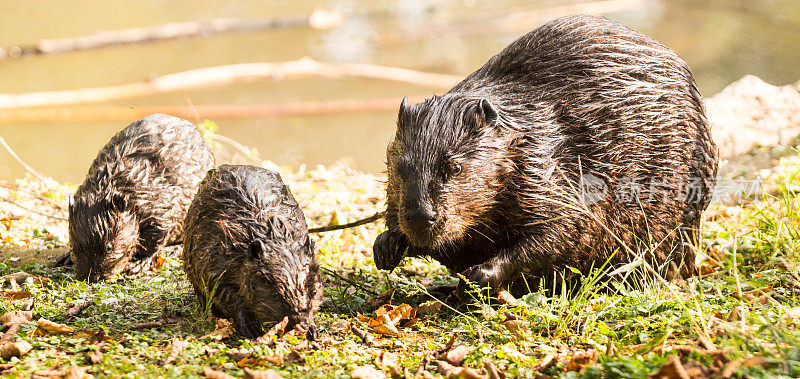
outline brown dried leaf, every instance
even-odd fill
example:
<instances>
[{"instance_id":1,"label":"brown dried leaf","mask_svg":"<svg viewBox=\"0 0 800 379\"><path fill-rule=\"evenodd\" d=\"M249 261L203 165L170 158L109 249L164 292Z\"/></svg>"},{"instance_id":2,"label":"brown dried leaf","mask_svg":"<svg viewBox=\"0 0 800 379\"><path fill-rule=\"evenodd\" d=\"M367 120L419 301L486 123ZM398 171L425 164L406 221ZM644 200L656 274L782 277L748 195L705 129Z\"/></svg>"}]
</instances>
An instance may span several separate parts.
<instances>
[{"instance_id":1,"label":"brown dried leaf","mask_svg":"<svg viewBox=\"0 0 800 379\"><path fill-rule=\"evenodd\" d=\"M399 361L399 359L397 355L393 353L381 350L376 357L374 362L376 366L381 367L396 367Z\"/></svg>"},{"instance_id":2,"label":"brown dried leaf","mask_svg":"<svg viewBox=\"0 0 800 379\"><path fill-rule=\"evenodd\" d=\"M15 291L11 290L13 291L6 291L5 294L6 299L10 301L23 299L28 298L32 296L31 292L26 290Z\"/></svg>"},{"instance_id":3,"label":"brown dried leaf","mask_svg":"<svg viewBox=\"0 0 800 379\"><path fill-rule=\"evenodd\" d=\"M592 348L592 350L582 351L584 352L578 352L572 356L570 360L567 364L565 368L566 371L579 371L589 364L594 360L595 356L595 352Z\"/></svg>"},{"instance_id":4,"label":"brown dried leaf","mask_svg":"<svg viewBox=\"0 0 800 379\"><path fill-rule=\"evenodd\" d=\"M29 332L29 335L61 334L72 333L74 330L70 327L64 324L60 324L43 318L40 318L37 322L37 326Z\"/></svg>"},{"instance_id":5,"label":"brown dried leaf","mask_svg":"<svg viewBox=\"0 0 800 379\"><path fill-rule=\"evenodd\" d=\"M530 322L526 320L507 320L501 324L506 327L518 340L525 340L530 334Z\"/></svg>"},{"instance_id":6,"label":"brown dried leaf","mask_svg":"<svg viewBox=\"0 0 800 379\"><path fill-rule=\"evenodd\" d=\"M668 362L663 365L656 373L650 375L650 379L691 379L681 363L679 358L676 356L670 356Z\"/></svg>"},{"instance_id":7,"label":"brown dried leaf","mask_svg":"<svg viewBox=\"0 0 800 379\"><path fill-rule=\"evenodd\" d=\"M103 355L102 351L97 350L99 351L88 351L87 353L87 357L89 361L93 364L97 364L101 362Z\"/></svg>"},{"instance_id":8,"label":"brown dried leaf","mask_svg":"<svg viewBox=\"0 0 800 379\"><path fill-rule=\"evenodd\" d=\"M91 366L82 366L73 365L68 368L64 370L64 374L62 377L69 379L90 379L94 376L86 372L91 369Z\"/></svg>"},{"instance_id":9,"label":"brown dried leaf","mask_svg":"<svg viewBox=\"0 0 800 379\"><path fill-rule=\"evenodd\" d=\"M417 317L433 315L439 314L443 310L444 304L437 300L432 300L421 304L415 309L415 313Z\"/></svg>"},{"instance_id":10,"label":"brown dried leaf","mask_svg":"<svg viewBox=\"0 0 800 379\"><path fill-rule=\"evenodd\" d=\"M488 377L479 373L477 370L471 368L461 367L457 367L452 365L447 362L440 360L436 360L434 363L439 373L446 377L451 377L469 379L487 379Z\"/></svg>"},{"instance_id":11,"label":"brown dried leaf","mask_svg":"<svg viewBox=\"0 0 800 379\"><path fill-rule=\"evenodd\" d=\"M172 362L178 357L189 344L188 342L181 340L177 338L173 338L168 356L160 361L160 365L163 366Z\"/></svg>"},{"instance_id":12,"label":"brown dried leaf","mask_svg":"<svg viewBox=\"0 0 800 379\"><path fill-rule=\"evenodd\" d=\"M4 328L9 327L14 324L24 324L29 323L32 318L32 311L10 311L0 316L0 323L2 323Z\"/></svg>"},{"instance_id":13,"label":"brown dried leaf","mask_svg":"<svg viewBox=\"0 0 800 379\"><path fill-rule=\"evenodd\" d=\"M285 356L283 360L284 364L288 364L287 365L296 363L303 364L305 363L305 358L304 358L300 355L298 351L293 349L292 351Z\"/></svg>"},{"instance_id":14,"label":"brown dried leaf","mask_svg":"<svg viewBox=\"0 0 800 379\"><path fill-rule=\"evenodd\" d=\"M376 324L373 326L371 326L372 330L377 333L385 335L394 336L399 336L399 332L393 325L389 324L385 324L379 323L381 324Z\"/></svg>"},{"instance_id":15,"label":"brown dried leaf","mask_svg":"<svg viewBox=\"0 0 800 379\"><path fill-rule=\"evenodd\" d=\"M209 337L221 339L225 339L230 337L234 331L233 327L229 320L221 318L216 319L215 330L205 336L205 337Z\"/></svg>"},{"instance_id":16,"label":"brown dried leaf","mask_svg":"<svg viewBox=\"0 0 800 379\"><path fill-rule=\"evenodd\" d=\"M366 366L361 366L351 371L350 374L353 379L381 379L385 378L385 374L377 369L373 366L369 365L364 365Z\"/></svg>"},{"instance_id":17,"label":"brown dried leaf","mask_svg":"<svg viewBox=\"0 0 800 379\"><path fill-rule=\"evenodd\" d=\"M498 291L497 296L498 302L501 304L505 304L511 307L515 307L519 305L519 304L517 300L510 292L505 289L502 289Z\"/></svg>"},{"instance_id":18,"label":"brown dried leaf","mask_svg":"<svg viewBox=\"0 0 800 379\"><path fill-rule=\"evenodd\" d=\"M167 260L166 258L160 255L158 255L153 258L152 270L155 271L163 267Z\"/></svg>"},{"instance_id":19,"label":"brown dried leaf","mask_svg":"<svg viewBox=\"0 0 800 379\"><path fill-rule=\"evenodd\" d=\"M105 329L100 328L97 332L93 333L88 342L91 344L100 344L107 341L111 340L111 339L107 334L105 330Z\"/></svg>"},{"instance_id":20,"label":"brown dried leaf","mask_svg":"<svg viewBox=\"0 0 800 379\"><path fill-rule=\"evenodd\" d=\"M341 320L341 319L332 324L331 327L332 331L343 332L350 330L350 322L346 320Z\"/></svg>"},{"instance_id":21,"label":"brown dried leaf","mask_svg":"<svg viewBox=\"0 0 800 379\"><path fill-rule=\"evenodd\" d=\"M13 364L0 364L0 375L7 375L16 372L16 369Z\"/></svg>"},{"instance_id":22,"label":"brown dried leaf","mask_svg":"<svg viewBox=\"0 0 800 379\"><path fill-rule=\"evenodd\" d=\"M16 342L11 342L0 345L0 356L7 360L13 357L21 356L25 354L30 351L33 347L26 341L18 341Z\"/></svg>"},{"instance_id":23,"label":"brown dried leaf","mask_svg":"<svg viewBox=\"0 0 800 379\"><path fill-rule=\"evenodd\" d=\"M236 379L233 376L214 370L209 367L204 367L204 372L203 373L206 378L215 379Z\"/></svg>"},{"instance_id":24,"label":"brown dried leaf","mask_svg":"<svg viewBox=\"0 0 800 379\"><path fill-rule=\"evenodd\" d=\"M387 304L381 307L375 311L376 319L380 319L384 315L388 317L392 325L396 325L403 319L414 319L414 309L410 305L406 304L402 304L398 306Z\"/></svg>"},{"instance_id":25,"label":"brown dried leaf","mask_svg":"<svg viewBox=\"0 0 800 379\"><path fill-rule=\"evenodd\" d=\"M439 355L438 359L446 361L453 365L458 366L468 354L474 350L474 348L461 344L463 345L456 346L449 350Z\"/></svg>"},{"instance_id":26,"label":"brown dried leaf","mask_svg":"<svg viewBox=\"0 0 800 379\"><path fill-rule=\"evenodd\" d=\"M407 368L404 368L402 374L396 366L388 366L389 371L390 373L390 377L393 379L410 379L410 374Z\"/></svg>"},{"instance_id":27,"label":"brown dried leaf","mask_svg":"<svg viewBox=\"0 0 800 379\"><path fill-rule=\"evenodd\" d=\"M282 379L283 377L277 372L271 369L263 370L252 370L248 368L244 368L245 375L244 378L247 379Z\"/></svg>"}]
</instances>

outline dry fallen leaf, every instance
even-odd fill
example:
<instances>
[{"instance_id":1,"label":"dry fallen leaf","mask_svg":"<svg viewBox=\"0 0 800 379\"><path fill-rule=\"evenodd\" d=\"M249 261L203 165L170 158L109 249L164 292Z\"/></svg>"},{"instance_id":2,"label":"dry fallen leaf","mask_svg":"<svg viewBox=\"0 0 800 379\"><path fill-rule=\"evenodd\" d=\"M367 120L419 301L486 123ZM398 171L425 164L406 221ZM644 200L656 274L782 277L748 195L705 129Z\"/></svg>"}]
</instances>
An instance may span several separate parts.
<instances>
[{"instance_id":1,"label":"dry fallen leaf","mask_svg":"<svg viewBox=\"0 0 800 379\"><path fill-rule=\"evenodd\" d=\"M377 369L373 366L369 365L364 365L366 366L361 366L351 371L350 374L353 379L381 379L385 378L385 374Z\"/></svg>"},{"instance_id":2,"label":"dry fallen leaf","mask_svg":"<svg viewBox=\"0 0 800 379\"><path fill-rule=\"evenodd\" d=\"M684 368L677 356L670 356L668 362L663 365L658 371L650 376L651 379L690 379L690 377Z\"/></svg>"},{"instance_id":3,"label":"dry fallen leaf","mask_svg":"<svg viewBox=\"0 0 800 379\"><path fill-rule=\"evenodd\" d=\"M7 375L16 372L16 369L13 364L0 364L0 375Z\"/></svg>"},{"instance_id":4,"label":"dry fallen leaf","mask_svg":"<svg viewBox=\"0 0 800 379\"><path fill-rule=\"evenodd\" d=\"M111 339L103 328L99 328L97 332L93 333L89 339L89 344L101 344L107 341L111 340Z\"/></svg>"},{"instance_id":5,"label":"dry fallen leaf","mask_svg":"<svg viewBox=\"0 0 800 379\"><path fill-rule=\"evenodd\" d=\"M530 322L526 320L507 320L501 324L506 327L518 340L525 340L530 334Z\"/></svg>"},{"instance_id":6,"label":"dry fallen leaf","mask_svg":"<svg viewBox=\"0 0 800 379\"><path fill-rule=\"evenodd\" d=\"M97 364L101 362L103 355L102 351L96 350L98 351L88 351L87 353L87 357L89 361L93 364Z\"/></svg>"},{"instance_id":7,"label":"dry fallen leaf","mask_svg":"<svg viewBox=\"0 0 800 379\"><path fill-rule=\"evenodd\" d=\"M447 362L441 360L437 360L433 362L436 366L438 372L444 376L450 378L478 379L487 379L488 377L479 373L477 370L471 368L463 367L457 367L452 365Z\"/></svg>"},{"instance_id":8,"label":"dry fallen leaf","mask_svg":"<svg viewBox=\"0 0 800 379\"><path fill-rule=\"evenodd\" d=\"M154 271L159 269L164 266L167 260L166 258L160 255L158 255L153 258L153 262L152 269Z\"/></svg>"},{"instance_id":9,"label":"dry fallen leaf","mask_svg":"<svg viewBox=\"0 0 800 379\"><path fill-rule=\"evenodd\" d=\"M415 309L415 313L418 317L438 314L443 310L444 304L437 300L432 300L421 304Z\"/></svg>"},{"instance_id":10,"label":"dry fallen leaf","mask_svg":"<svg viewBox=\"0 0 800 379\"><path fill-rule=\"evenodd\" d=\"M24 324L29 323L32 318L32 311L10 311L0 316L0 323L2 323L3 327L9 327L14 324Z\"/></svg>"},{"instance_id":11,"label":"dry fallen leaf","mask_svg":"<svg viewBox=\"0 0 800 379\"><path fill-rule=\"evenodd\" d=\"M252 370L248 368L244 368L245 375L245 379L282 379L283 377L277 372L271 369L263 370Z\"/></svg>"},{"instance_id":12,"label":"dry fallen leaf","mask_svg":"<svg viewBox=\"0 0 800 379\"><path fill-rule=\"evenodd\" d=\"M381 367L396 367L399 361L399 359L397 355L393 353L381 350L376 357L374 361L376 366Z\"/></svg>"},{"instance_id":13,"label":"dry fallen leaf","mask_svg":"<svg viewBox=\"0 0 800 379\"><path fill-rule=\"evenodd\" d=\"M573 355L570 360L567 364L565 368L566 371L578 371L582 370L585 366L589 364L594 360L595 356L595 350L588 350L586 351L578 352Z\"/></svg>"},{"instance_id":14,"label":"dry fallen leaf","mask_svg":"<svg viewBox=\"0 0 800 379\"><path fill-rule=\"evenodd\" d=\"M33 335L56 334L61 334L72 333L74 330L70 327L66 325L57 323L43 318L40 318L37 322L37 326L28 333L29 336Z\"/></svg>"},{"instance_id":15,"label":"dry fallen leaf","mask_svg":"<svg viewBox=\"0 0 800 379\"><path fill-rule=\"evenodd\" d=\"M516 298L508 291L504 289L501 289L497 294L497 298L499 303L501 304L505 304L509 306L514 307L518 306L519 304Z\"/></svg>"},{"instance_id":16,"label":"dry fallen leaf","mask_svg":"<svg viewBox=\"0 0 800 379\"><path fill-rule=\"evenodd\" d=\"M340 319L335 322L335 323L331 325L331 329L334 331L340 332L344 332L350 330L350 323L349 321Z\"/></svg>"},{"instance_id":17,"label":"dry fallen leaf","mask_svg":"<svg viewBox=\"0 0 800 379\"><path fill-rule=\"evenodd\" d=\"M32 296L31 292L26 290L22 290L20 291L6 291L5 294L6 299L11 301L16 300L18 300L28 298Z\"/></svg>"},{"instance_id":18,"label":"dry fallen leaf","mask_svg":"<svg viewBox=\"0 0 800 379\"><path fill-rule=\"evenodd\" d=\"M208 367L204 367L204 372L203 373L206 378L215 379L234 379L236 378L232 376L212 369Z\"/></svg>"},{"instance_id":19,"label":"dry fallen leaf","mask_svg":"<svg viewBox=\"0 0 800 379\"><path fill-rule=\"evenodd\" d=\"M453 365L458 366L468 354L474 350L474 348L463 344L454 347L448 351L445 352L439 355L438 359L446 361Z\"/></svg>"},{"instance_id":20,"label":"dry fallen leaf","mask_svg":"<svg viewBox=\"0 0 800 379\"><path fill-rule=\"evenodd\" d=\"M284 363L288 365L291 364L295 363L304 364L306 359L302 357L297 350L293 350L285 356L283 360Z\"/></svg>"},{"instance_id":21,"label":"dry fallen leaf","mask_svg":"<svg viewBox=\"0 0 800 379\"><path fill-rule=\"evenodd\" d=\"M16 342L11 342L0 345L0 356L7 360L13 357L21 356L25 354L30 351L33 347L26 341L18 341Z\"/></svg>"},{"instance_id":22,"label":"dry fallen leaf","mask_svg":"<svg viewBox=\"0 0 800 379\"><path fill-rule=\"evenodd\" d=\"M233 327L229 320L221 318L216 320L215 330L205 336L205 337L209 337L221 339L225 339L230 337L234 331Z\"/></svg>"},{"instance_id":23,"label":"dry fallen leaf","mask_svg":"<svg viewBox=\"0 0 800 379\"><path fill-rule=\"evenodd\" d=\"M170 363L174 361L183 351L189 344L188 342L181 340L177 338L173 338L168 356L161 360L160 363L162 366Z\"/></svg>"}]
</instances>

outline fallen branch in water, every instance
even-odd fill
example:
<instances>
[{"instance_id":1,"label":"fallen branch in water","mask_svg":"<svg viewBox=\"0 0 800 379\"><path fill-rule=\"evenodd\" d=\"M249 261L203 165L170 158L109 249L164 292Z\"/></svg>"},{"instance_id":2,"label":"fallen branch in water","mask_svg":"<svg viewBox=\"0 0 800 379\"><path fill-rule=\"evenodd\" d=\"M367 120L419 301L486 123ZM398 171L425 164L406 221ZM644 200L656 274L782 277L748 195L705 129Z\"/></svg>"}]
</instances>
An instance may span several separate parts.
<instances>
[{"instance_id":1,"label":"fallen branch in water","mask_svg":"<svg viewBox=\"0 0 800 379\"><path fill-rule=\"evenodd\" d=\"M190 70L156 77L150 80L107 87L99 87L70 90L51 91L11 94L0 94L0 109L5 109L74 104L140 97L169 92L182 91L213 86L220 86L244 81L263 80L280 80L305 76L317 76L329 78L354 77L402 82L424 86L448 88L462 79L453 75L430 73L401 68L368 64L348 63L322 63L309 58L303 58L295 61L272 63L264 62L226 65Z\"/></svg>"},{"instance_id":2,"label":"fallen branch in water","mask_svg":"<svg viewBox=\"0 0 800 379\"><path fill-rule=\"evenodd\" d=\"M497 19L496 14L489 17L481 17L435 25L428 25L424 28L410 32L400 32L379 36L379 42L390 44L404 44L411 41L438 38L444 36L450 38L454 36L477 35L486 35L492 33L513 33L530 31L545 21L564 16L577 14L590 15L599 15L630 10L636 6L643 4L647 0L597 0L546 7L537 6L519 8L512 11L506 11L504 16Z\"/></svg>"},{"instance_id":3,"label":"fallen branch in water","mask_svg":"<svg viewBox=\"0 0 800 379\"><path fill-rule=\"evenodd\" d=\"M343 113L397 111L402 99L398 97L363 100L352 100L317 102L254 104L225 104L133 107L107 106L86 106L9 109L0 109L0 123L95 121L128 121L138 119L153 113L163 113L186 119L212 119L231 118L313 116ZM422 95L408 96L411 103L423 101L428 96Z\"/></svg>"},{"instance_id":4,"label":"fallen branch in water","mask_svg":"<svg viewBox=\"0 0 800 379\"><path fill-rule=\"evenodd\" d=\"M342 12L330 10L318 9L308 15L292 16L270 19L253 19L225 18L213 19L209 21L197 21L172 23L156 26L108 31L103 31L90 35L77 37L56 39L42 39L33 45L21 46L12 46L1 51L8 51L4 55L13 58L28 55L40 55L61 53L167 40L201 37L208 37L215 34L238 32L243 32L294 27L309 27L322 30L332 28L340 25L347 19Z\"/></svg>"}]
</instances>

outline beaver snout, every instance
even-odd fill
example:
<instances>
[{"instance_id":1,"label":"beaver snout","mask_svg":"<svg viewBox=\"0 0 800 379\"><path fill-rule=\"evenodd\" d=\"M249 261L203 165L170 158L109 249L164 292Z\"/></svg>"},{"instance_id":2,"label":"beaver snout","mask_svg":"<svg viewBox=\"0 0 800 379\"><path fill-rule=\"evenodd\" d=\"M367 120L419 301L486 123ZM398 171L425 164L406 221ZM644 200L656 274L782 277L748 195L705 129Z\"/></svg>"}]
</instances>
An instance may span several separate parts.
<instances>
[{"instance_id":1,"label":"beaver snout","mask_svg":"<svg viewBox=\"0 0 800 379\"><path fill-rule=\"evenodd\" d=\"M428 231L432 226L436 224L438 217L437 213L430 204L421 204L408 210L405 216L407 224L413 229L419 231Z\"/></svg>"}]
</instances>

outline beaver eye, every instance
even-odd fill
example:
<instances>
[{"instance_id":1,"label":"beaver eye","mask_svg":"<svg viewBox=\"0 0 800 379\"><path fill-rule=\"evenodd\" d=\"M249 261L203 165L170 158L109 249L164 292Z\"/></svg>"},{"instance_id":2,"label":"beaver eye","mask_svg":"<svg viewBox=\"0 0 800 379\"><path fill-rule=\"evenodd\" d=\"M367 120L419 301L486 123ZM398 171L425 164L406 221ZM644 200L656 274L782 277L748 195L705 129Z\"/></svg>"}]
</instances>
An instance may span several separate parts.
<instances>
[{"instance_id":1,"label":"beaver eye","mask_svg":"<svg viewBox=\"0 0 800 379\"><path fill-rule=\"evenodd\" d=\"M449 162L446 167L446 173L447 177L453 177L461 173L462 169L461 165L455 162Z\"/></svg>"}]
</instances>

